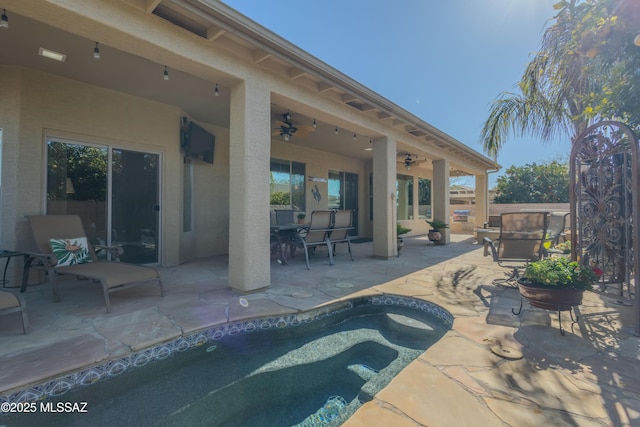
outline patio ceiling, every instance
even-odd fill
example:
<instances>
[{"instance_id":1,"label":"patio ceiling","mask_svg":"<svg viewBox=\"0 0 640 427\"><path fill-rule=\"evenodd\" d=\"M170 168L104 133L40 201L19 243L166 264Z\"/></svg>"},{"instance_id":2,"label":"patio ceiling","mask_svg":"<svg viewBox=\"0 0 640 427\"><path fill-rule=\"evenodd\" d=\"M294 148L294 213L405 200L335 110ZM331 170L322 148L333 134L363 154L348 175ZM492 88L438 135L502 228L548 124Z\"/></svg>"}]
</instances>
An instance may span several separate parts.
<instances>
[{"instance_id":1,"label":"patio ceiling","mask_svg":"<svg viewBox=\"0 0 640 427\"><path fill-rule=\"evenodd\" d=\"M197 0L123 0L121 1L181 27L207 40L213 48L227 51L271 72L283 75L292 82L354 109L357 113L390 126L406 135L406 140L398 139L398 154L409 152L425 157L460 159L478 169L492 168L490 160L422 121L344 75L221 3ZM0 34L3 51L0 64L19 65L117 91L179 107L196 120L227 128L229 124L229 89L238 79L207 67L200 75L180 71L180 62L169 62L169 81L162 80L165 65L137 54L145 48L137 46L128 52L111 47L109 37L101 41L87 38L91 31L84 31L84 37L41 22L42 18L32 19L7 10L10 15L10 28ZM372 159L369 140L382 136L340 117L314 111L313 107L273 94L272 119L277 121L285 111L291 111L295 125L317 123L316 131L304 137L294 136L289 143L360 159ZM37 51L42 47L68 55L64 63L41 57ZM461 163L453 160L451 175L466 174ZM101 60L95 60L92 56L96 41L100 42ZM116 33L112 46L123 40ZM219 86L219 96L213 96L216 82ZM105 34L104 29L95 33ZM184 69L195 70L185 65Z\"/></svg>"}]
</instances>

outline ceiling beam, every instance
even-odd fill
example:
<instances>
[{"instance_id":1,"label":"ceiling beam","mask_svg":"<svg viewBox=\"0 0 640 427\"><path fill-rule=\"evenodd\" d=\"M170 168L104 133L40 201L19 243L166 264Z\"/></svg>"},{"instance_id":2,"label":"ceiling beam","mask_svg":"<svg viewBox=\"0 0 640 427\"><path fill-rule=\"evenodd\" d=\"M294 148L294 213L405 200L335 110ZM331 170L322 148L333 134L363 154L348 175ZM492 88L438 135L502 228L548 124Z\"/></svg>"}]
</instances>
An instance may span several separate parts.
<instances>
[{"instance_id":1,"label":"ceiling beam","mask_svg":"<svg viewBox=\"0 0 640 427\"><path fill-rule=\"evenodd\" d=\"M346 104L347 104L356 100L357 100L357 97L351 94L344 94L343 96L342 94L341 101Z\"/></svg>"},{"instance_id":2,"label":"ceiling beam","mask_svg":"<svg viewBox=\"0 0 640 427\"><path fill-rule=\"evenodd\" d=\"M330 84L322 82L317 85L319 94L320 93L324 93L329 91L335 88L335 85Z\"/></svg>"},{"instance_id":3,"label":"ceiling beam","mask_svg":"<svg viewBox=\"0 0 640 427\"><path fill-rule=\"evenodd\" d=\"M227 32L223 29L215 25L211 26L207 28L207 33L206 37L208 41L213 42L214 42L219 38Z\"/></svg>"},{"instance_id":4,"label":"ceiling beam","mask_svg":"<svg viewBox=\"0 0 640 427\"><path fill-rule=\"evenodd\" d=\"M146 0L145 5L145 12L149 14L153 12L157 6L161 3L162 0Z\"/></svg>"},{"instance_id":5,"label":"ceiling beam","mask_svg":"<svg viewBox=\"0 0 640 427\"><path fill-rule=\"evenodd\" d=\"M307 72L301 69L296 67L292 67L289 71L289 78L293 79L294 80L304 76L308 74Z\"/></svg>"},{"instance_id":6,"label":"ceiling beam","mask_svg":"<svg viewBox=\"0 0 640 427\"><path fill-rule=\"evenodd\" d=\"M259 64L264 61L272 57L272 54L266 51L260 49L256 49L253 53L253 59L255 64Z\"/></svg>"}]
</instances>

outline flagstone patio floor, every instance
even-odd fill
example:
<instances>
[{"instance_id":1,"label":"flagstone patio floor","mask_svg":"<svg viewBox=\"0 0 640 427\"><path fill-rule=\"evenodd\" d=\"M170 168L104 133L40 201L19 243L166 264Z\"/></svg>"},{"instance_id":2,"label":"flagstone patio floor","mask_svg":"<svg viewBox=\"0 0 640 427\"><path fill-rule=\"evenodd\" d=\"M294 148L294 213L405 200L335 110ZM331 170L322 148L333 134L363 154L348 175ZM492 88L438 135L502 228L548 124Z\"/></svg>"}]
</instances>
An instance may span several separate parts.
<instances>
[{"instance_id":1,"label":"flagstone patio floor","mask_svg":"<svg viewBox=\"0 0 640 427\"><path fill-rule=\"evenodd\" d=\"M393 294L428 300L448 310L455 318L452 329L406 368L371 401L364 404L344 426L432 426L640 426L640 339L632 333L633 308L612 298L589 292L578 310L579 322L572 324L568 312L561 313L566 335L559 333L557 313L532 308L525 303L521 316L513 315L511 309L520 306L517 288L493 285L492 280L504 276L505 270L483 255L483 249L469 235L453 235L451 244L436 247L423 237L407 238L399 257L387 260L373 258L371 243L353 244L355 262L350 261L345 247L339 247L332 267L325 256L313 256L310 271L305 268L304 255L297 255L287 266L272 262L270 288L244 295L227 286L227 257L215 257L159 269L168 294L160 298L157 286L139 286L112 294L112 313L106 314L100 288L71 278L60 283L62 301L54 304L47 284L29 286L26 293L31 332L23 336L19 314L0 317L0 400L16 391L81 368L104 362L188 334L229 322L263 316L298 313L334 301L360 295ZM524 355L516 360L500 357L491 351L494 345Z\"/></svg>"}]
</instances>

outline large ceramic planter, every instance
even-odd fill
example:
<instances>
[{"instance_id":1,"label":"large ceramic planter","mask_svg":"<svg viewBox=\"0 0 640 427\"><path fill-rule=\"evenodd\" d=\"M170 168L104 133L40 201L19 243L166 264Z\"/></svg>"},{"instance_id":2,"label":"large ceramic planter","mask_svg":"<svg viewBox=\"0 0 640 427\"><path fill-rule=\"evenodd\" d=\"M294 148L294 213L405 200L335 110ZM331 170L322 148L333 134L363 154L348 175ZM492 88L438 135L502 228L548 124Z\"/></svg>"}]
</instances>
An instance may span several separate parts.
<instances>
[{"instance_id":1,"label":"large ceramic planter","mask_svg":"<svg viewBox=\"0 0 640 427\"><path fill-rule=\"evenodd\" d=\"M582 302L584 290L572 288L553 288L545 287L531 283L527 278L520 278L518 281L520 295L528 301L531 306L544 309L563 311L571 310L572 307L579 306Z\"/></svg>"},{"instance_id":2,"label":"large ceramic planter","mask_svg":"<svg viewBox=\"0 0 640 427\"><path fill-rule=\"evenodd\" d=\"M444 244L444 242L442 242L442 233L438 230L431 229L428 233L428 239L436 244Z\"/></svg>"}]
</instances>

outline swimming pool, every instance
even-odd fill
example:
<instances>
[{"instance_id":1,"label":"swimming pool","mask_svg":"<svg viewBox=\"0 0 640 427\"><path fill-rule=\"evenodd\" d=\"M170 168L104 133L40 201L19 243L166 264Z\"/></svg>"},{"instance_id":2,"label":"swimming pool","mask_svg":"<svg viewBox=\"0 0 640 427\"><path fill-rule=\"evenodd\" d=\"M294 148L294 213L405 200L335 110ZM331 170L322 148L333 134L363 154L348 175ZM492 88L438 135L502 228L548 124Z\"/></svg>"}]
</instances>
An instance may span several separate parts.
<instances>
[{"instance_id":1,"label":"swimming pool","mask_svg":"<svg viewBox=\"0 0 640 427\"><path fill-rule=\"evenodd\" d=\"M87 413L25 414L0 417L0 423L8 426L75 425L172 425L243 426L300 426L339 425L387 384L397 373L439 339L451 326L452 316L440 307L420 300L393 296L377 296L360 298L295 315L251 320L226 325L87 370L76 375L76 384L59 383L49 384L46 402L87 402Z\"/></svg>"}]
</instances>

